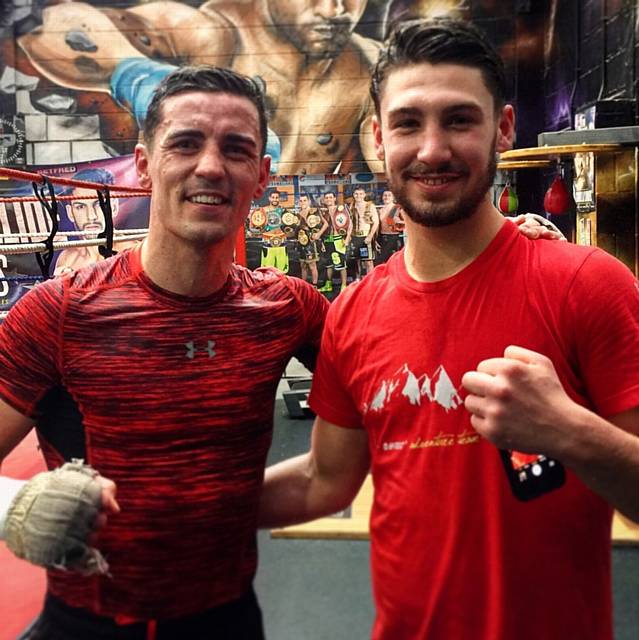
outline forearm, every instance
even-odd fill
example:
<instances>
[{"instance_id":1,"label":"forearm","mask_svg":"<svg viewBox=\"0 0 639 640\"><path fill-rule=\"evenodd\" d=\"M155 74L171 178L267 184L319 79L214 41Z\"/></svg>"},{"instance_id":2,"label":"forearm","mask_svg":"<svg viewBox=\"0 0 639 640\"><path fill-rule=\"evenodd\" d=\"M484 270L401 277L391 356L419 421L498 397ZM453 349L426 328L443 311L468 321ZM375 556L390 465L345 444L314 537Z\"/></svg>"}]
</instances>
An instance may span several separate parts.
<instances>
[{"instance_id":1,"label":"forearm","mask_svg":"<svg viewBox=\"0 0 639 640\"><path fill-rule=\"evenodd\" d=\"M18 480L6 477L0 476L0 540L4 540L4 528L6 517L9 507L18 493L27 482L24 480Z\"/></svg>"},{"instance_id":2,"label":"forearm","mask_svg":"<svg viewBox=\"0 0 639 640\"><path fill-rule=\"evenodd\" d=\"M274 465L266 469L260 504L258 524L260 528L280 527L308 521L334 513L341 510L350 504L359 487L337 489L330 481L325 481L314 464L311 453L307 453Z\"/></svg>"},{"instance_id":3,"label":"forearm","mask_svg":"<svg viewBox=\"0 0 639 640\"><path fill-rule=\"evenodd\" d=\"M639 522L639 437L625 430L626 425L617 425L604 419L583 407L577 407L569 417L571 423L573 438L567 438L557 452L557 458L578 475L587 486L602 497L616 509L635 522ZM613 420L618 421L624 420L621 416Z\"/></svg>"}]
</instances>

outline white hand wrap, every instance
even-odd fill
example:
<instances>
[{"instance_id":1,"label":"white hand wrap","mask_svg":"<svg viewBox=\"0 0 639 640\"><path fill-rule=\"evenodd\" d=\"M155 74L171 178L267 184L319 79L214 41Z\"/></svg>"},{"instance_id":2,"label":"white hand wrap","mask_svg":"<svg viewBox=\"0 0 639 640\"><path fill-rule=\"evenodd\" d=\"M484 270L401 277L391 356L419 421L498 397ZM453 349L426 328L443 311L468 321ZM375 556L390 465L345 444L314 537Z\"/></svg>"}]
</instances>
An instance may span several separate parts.
<instances>
[{"instance_id":1,"label":"white hand wrap","mask_svg":"<svg viewBox=\"0 0 639 640\"><path fill-rule=\"evenodd\" d=\"M74 460L53 471L38 474L25 484L15 497L6 514L3 535L9 549L18 557L40 566L76 570L86 575L108 573L108 565L99 551L88 546L87 539L93 530L101 505L101 485L96 479L98 473L80 460Z\"/></svg>"}]
</instances>

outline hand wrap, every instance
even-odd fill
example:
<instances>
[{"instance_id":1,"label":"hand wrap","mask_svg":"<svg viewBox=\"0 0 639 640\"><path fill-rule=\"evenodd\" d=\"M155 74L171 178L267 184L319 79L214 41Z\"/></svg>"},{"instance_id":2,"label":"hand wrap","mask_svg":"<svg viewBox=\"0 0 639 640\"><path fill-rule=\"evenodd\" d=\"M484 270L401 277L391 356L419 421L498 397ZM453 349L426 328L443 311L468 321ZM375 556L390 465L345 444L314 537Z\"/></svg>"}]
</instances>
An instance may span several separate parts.
<instances>
[{"instance_id":1,"label":"hand wrap","mask_svg":"<svg viewBox=\"0 0 639 640\"><path fill-rule=\"evenodd\" d=\"M20 490L12 502L7 513L4 528L4 538L9 549L18 557L37 565L52 568L76 570L85 575L108 573L108 564L99 551L87 545L88 536L92 533L101 505L101 486L95 477L99 474L81 460L74 460L53 471L37 474Z\"/></svg>"}]
</instances>

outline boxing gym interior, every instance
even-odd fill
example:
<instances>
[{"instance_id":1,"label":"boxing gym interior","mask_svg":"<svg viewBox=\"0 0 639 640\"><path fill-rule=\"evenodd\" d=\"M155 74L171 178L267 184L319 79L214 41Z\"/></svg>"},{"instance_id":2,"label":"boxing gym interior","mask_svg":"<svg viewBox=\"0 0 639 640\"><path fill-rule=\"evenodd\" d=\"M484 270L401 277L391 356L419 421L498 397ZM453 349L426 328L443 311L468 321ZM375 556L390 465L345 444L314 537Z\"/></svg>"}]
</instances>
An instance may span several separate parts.
<instances>
[{"instance_id":1,"label":"boxing gym interior","mask_svg":"<svg viewBox=\"0 0 639 640\"><path fill-rule=\"evenodd\" d=\"M148 232L149 192L137 182L133 159L141 125L129 86L138 79L124 78L123 65L129 59L141 60L144 83L167 67L210 62L236 69L255 79L266 93L273 163L268 190L252 205L236 242L235 261L250 268L270 267L312 283L330 301L404 246L404 224L379 162L365 139L370 72L384 35L401 19L447 15L471 20L484 30L505 61L510 99L517 113L515 149L500 154L492 194L494 204L506 217L531 212L552 223L573 244L601 247L639 276L639 213L637 183L639 136L639 2L628 0L513 0L501 2L486 0L272 0L229 3L182 0L69 0L20 0L0 8L0 323L19 299L42 282L105 259L142 241ZM373 490L369 476L353 503L346 510L307 524L258 532L259 561L255 587L263 614L266 637L276 640L349 640L369 637L374 611L370 578L368 526ZM269 465L308 450L314 416L307 402L313 374L294 358L288 365L277 390ZM616 640L635 640L639 635L639 526L616 512L613 522L612 550L614 625ZM15 640L39 614L45 589L45 571L17 559L0 542L0 640ZM26 479L45 468L33 431L3 461L2 475ZM338 17L328 38L306 42L295 24L323 3ZM373 243L369 241L371 215L380 221ZM300 72L297 56L311 71ZM343 247L345 235L354 241Z\"/></svg>"}]
</instances>

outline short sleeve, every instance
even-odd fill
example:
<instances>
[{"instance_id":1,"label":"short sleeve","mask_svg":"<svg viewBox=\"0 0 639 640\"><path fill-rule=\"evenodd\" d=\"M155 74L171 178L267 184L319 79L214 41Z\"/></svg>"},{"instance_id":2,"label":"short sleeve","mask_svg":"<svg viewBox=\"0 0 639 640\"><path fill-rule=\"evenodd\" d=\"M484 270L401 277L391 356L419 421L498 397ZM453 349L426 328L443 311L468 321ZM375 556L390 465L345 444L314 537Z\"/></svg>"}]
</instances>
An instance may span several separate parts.
<instances>
[{"instance_id":1,"label":"short sleeve","mask_svg":"<svg viewBox=\"0 0 639 640\"><path fill-rule=\"evenodd\" d=\"M0 397L20 413L35 418L36 406L44 394L59 381L58 364L58 353L61 303L63 287L62 280L56 279L38 285L15 304L0 327Z\"/></svg>"},{"instance_id":2,"label":"short sleeve","mask_svg":"<svg viewBox=\"0 0 639 640\"><path fill-rule=\"evenodd\" d=\"M605 418L639 406L639 283L627 267L605 252L598 250L589 255L577 273L567 295L567 309L574 327L580 373L596 411Z\"/></svg>"},{"instance_id":3,"label":"short sleeve","mask_svg":"<svg viewBox=\"0 0 639 640\"><path fill-rule=\"evenodd\" d=\"M339 363L339 352L336 348L339 338L337 332L340 325L338 318L338 308L335 303L328 314L316 370L313 379L309 401L309 406L321 418L338 426L349 428L362 428L362 417L347 390L348 386L345 382L348 371L348 363Z\"/></svg>"},{"instance_id":4,"label":"short sleeve","mask_svg":"<svg viewBox=\"0 0 639 640\"><path fill-rule=\"evenodd\" d=\"M329 305L328 300L314 287L300 279L289 277L288 282L300 303L303 316L304 330L302 343L295 353L296 358L312 371L315 369L323 328Z\"/></svg>"}]
</instances>

